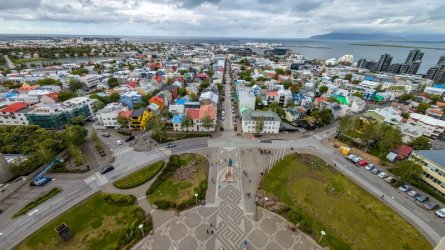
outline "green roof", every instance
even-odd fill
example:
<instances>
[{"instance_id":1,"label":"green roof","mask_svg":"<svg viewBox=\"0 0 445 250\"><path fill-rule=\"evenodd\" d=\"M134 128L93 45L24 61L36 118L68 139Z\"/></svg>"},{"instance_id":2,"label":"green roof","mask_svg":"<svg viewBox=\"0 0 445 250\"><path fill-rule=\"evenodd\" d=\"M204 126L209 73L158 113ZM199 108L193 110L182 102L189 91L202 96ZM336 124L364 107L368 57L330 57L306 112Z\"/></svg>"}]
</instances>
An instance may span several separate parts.
<instances>
[{"instance_id":1,"label":"green roof","mask_svg":"<svg viewBox=\"0 0 445 250\"><path fill-rule=\"evenodd\" d=\"M347 97L341 96L337 96L338 103L339 102L343 104L348 105L349 105L349 102Z\"/></svg>"}]
</instances>

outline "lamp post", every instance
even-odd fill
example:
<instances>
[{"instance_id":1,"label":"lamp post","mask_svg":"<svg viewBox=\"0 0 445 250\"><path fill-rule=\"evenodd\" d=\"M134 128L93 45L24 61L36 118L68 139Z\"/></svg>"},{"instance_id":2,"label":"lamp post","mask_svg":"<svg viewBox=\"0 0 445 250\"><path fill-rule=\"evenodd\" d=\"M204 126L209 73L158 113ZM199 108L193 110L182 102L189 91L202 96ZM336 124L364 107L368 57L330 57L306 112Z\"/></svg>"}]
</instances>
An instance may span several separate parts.
<instances>
[{"instance_id":1,"label":"lamp post","mask_svg":"<svg viewBox=\"0 0 445 250\"><path fill-rule=\"evenodd\" d=\"M322 230L320 233L321 235L319 240L319 244L320 243L324 235L325 237L326 233L326 232Z\"/></svg>"},{"instance_id":2,"label":"lamp post","mask_svg":"<svg viewBox=\"0 0 445 250\"><path fill-rule=\"evenodd\" d=\"M199 194L195 193L196 204L198 204L198 195Z\"/></svg>"},{"instance_id":3,"label":"lamp post","mask_svg":"<svg viewBox=\"0 0 445 250\"><path fill-rule=\"evenodd\" d=\"M267 208L267 201L270 199L268 197L264 197L265 202L264 206L266 210Z\"/></svg>"},{"instance_id":4,"label":"lamp post","mask_svg":"<svg viewBox=\"0 0 445 250\"><path fill-rule=\"evenodd\" d=\"M142 236L145 237L143 229L143 224L141 224L137 227L141 230L142 234Z\"/></svg>"}]
</instances>

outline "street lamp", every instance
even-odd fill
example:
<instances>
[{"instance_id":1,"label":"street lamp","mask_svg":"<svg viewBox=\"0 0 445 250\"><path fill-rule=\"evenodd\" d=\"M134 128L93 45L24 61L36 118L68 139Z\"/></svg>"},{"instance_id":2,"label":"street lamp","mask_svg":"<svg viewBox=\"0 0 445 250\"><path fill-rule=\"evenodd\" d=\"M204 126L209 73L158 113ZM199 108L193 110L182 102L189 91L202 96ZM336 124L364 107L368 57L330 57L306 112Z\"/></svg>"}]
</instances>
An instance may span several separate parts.
<instances>
[{"instance_id":1,"label":"street lamp","mask_svg":"<svg viewBox=\"0 0 445 250\"><path fill-rule=\"evenodd\" d=\"M198 204L198 194L196 193L195 192L196 204Z\"/></svg>"},{"instance_id":2,"label":"street lamp","mask_svg":"<svg viewBox=\"0 0 445 250\"><path fill-rule=\"evenodd\" d=\"M266 210L267 208L267 201L270 199L268 197L264 197L265 202L264 206Z\"/></svg>"},{"instance_id":3,"label":"street lamp","mask_svg":"<svg viewBox=\"0 0 445 250\"><path fill-rule=\"evenodd\" d=\"M145 225L141 224L137 227L141 230L142 234L142 236L145 237L143 229L143 226Z\"/></svg>"},{"instance_id":4,"label":"street lamp","mask_svg":"<svg viewBox=\"0 0 445 250\"><path fill-rule=\"evenodd\" d=\"M324 235L325 237L326 233L326 232L322 230L320 233L321 235L319 240L319 244L320 243Z\"/></svg>"}]
</instances>

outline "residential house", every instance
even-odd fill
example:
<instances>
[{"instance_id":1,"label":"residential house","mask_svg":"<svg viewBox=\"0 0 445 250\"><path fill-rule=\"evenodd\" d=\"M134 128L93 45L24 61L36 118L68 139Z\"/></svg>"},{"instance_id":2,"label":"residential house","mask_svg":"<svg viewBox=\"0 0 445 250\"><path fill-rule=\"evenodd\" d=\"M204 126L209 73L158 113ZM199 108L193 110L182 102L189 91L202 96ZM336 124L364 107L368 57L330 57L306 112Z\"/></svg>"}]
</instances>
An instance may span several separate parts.
<instances>
[{"instance_id":1,"label":"residential house","mask_svg":"<svg viewBox=\"0 0 445 250\"><path fill-rule=\"evenodd\" d=\"M361 99L361 98L354 96L353 96L348 97L348 98L350 105L351 112L355 113L359 113L363 112L366 108L366 102Z\"/></svg>"},{"instance_id":2,"label":"residential house","mask_svg":"<svg viewBox=\"0 0 445 250\"><path fill-rule=\"evenodd\" d=\"M445 129L445 121L441 120L428 116L416 113L412 113L409 118L408 123L415 126L419 126L423 128L424 130L424 135L433 139L437 139L440 135L444 133Z\"/></svg>"},{"instance_id":3,"label":"residential house","mask_svg":"<svg viewBox=\"0 0 445 250\"><path fill-rule=\"evenodd\" d=\"M292 123L297 122L304 119L306 113L306 109L302 107L292 107L294 108L289 108L285 110L286 116L286 120Z\"/></svg>"},{"instance_id":4,"label":"residential house","mask_svg":"<svg viewBox=\"0 0 445 250\"><path fill-rule=\"evenodd\" d=\"M120 101L122 104L130 109L133 109L134 104L143 102L142 101L142 97L141 94L140 94L135 91L130 91L121 95L120 100Z\"/></svg>"},{"instance_id":5,"label":"residential house","mask_svg":"<svg viewBox=\"0 0 445 250\"><path fill-rule=\"evenodd\" d=\"M113 128L115 129L120 127L120 125L118 122L118 117L121 112L127 111L127 107L126 109L121 103L110 103L96 113L96 117L98 121L98 125L107 128Z\"/></svg>"},{"instance_id":6,"label":"residential house","mask_svg":"<svg viewBox=\"0 0 445 250\"><path fill-rule=\"evenodd\" d=\"M132 128L140 130L145 130L146 128L147 123L152 116L152 112L151 112L145 108L138 108L140 109L133 110L130 117L129 118L129 124Z\"/></svg>"}]
</instances>

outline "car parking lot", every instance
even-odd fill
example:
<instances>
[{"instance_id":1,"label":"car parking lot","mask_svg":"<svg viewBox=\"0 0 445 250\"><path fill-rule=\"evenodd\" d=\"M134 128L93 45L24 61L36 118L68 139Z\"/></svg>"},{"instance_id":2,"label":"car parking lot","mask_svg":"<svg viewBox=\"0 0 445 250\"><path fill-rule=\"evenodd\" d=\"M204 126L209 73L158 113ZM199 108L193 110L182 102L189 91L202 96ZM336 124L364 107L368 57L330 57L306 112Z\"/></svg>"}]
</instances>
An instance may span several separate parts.
<instances>
[{"instance_id":1,"label":"car parking lot","mask_svg":"<svg viewBox=\"0 0 445 250\"><path fill-rule=\"evenodd\" d=\"M393 184L397 181L397 177L391 175L385 172L377 166L371 163L367 163L366 166L363 166L363 159L357 156L350 154L345 158L354 164L355 166L364 170L366 174L376 182L380 182L384 185L387 185L391 187L396 189L401 195L421 209L425 212L423 216L431 216L431 219L434 220L438 219L445 218L445 206L422 192L407 184L404 184L398 187L394 187ZM396 197L392 196L387 198L395 199ZM381 197L383 200L385 197L383 194ZM445 223L444 221L440 223Z\"/></svg>"}]
</instances>

